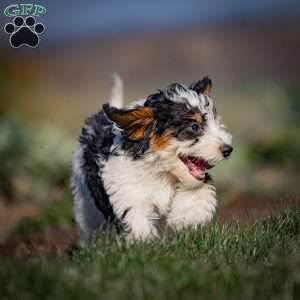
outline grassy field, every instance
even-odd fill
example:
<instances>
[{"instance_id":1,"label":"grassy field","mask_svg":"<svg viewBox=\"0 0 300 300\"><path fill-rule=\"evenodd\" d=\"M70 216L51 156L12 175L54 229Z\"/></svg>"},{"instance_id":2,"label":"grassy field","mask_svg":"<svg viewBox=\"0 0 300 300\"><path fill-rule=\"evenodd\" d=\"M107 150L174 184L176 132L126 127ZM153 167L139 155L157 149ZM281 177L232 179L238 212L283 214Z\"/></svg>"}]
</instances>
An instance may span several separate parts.
<instances>
[{"instance_id":1,"label":"grassy field","mask_svg":"<svg viewBox=\"0 0 300 300\"><path fill-rule=\"evenodd\" d=\"M168 233L161 239L147 243L127 244L123 239L105 235L97 236L89 247L76 249L72 253L61 258L53 257L38 257L21 263L17 261L1 259L0 278L1 299L66 299L231 299L300 299L300 211L288 211L276 217L271 217L242 227L235 223L223 226L214 224L205 230L180 232L180 234Z\"/></svg>"}]
</instances>

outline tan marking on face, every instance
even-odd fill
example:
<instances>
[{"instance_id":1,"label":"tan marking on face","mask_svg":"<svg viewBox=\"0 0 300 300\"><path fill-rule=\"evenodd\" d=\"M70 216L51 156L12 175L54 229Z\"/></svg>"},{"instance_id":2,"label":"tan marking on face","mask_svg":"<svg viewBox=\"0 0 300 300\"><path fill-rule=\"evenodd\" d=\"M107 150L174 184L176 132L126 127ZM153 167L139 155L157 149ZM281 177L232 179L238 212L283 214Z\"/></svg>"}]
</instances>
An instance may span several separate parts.
<instances>
[{"instance_id":1,"label":"tan marking on face","mask_svg":"<svg viewBox=\"0 0 300 300\"><path fill-rule=\"evenodd\" d=\"M203 118L200 112L196 113L194 113L194 114L190 116L190 119L195 121L196 122L200 124L203 122Z\"/></svg>"},{"instance_id":2,"label":"tan marking on face","mask_svg":"<svg viewBox=\"0 0 300 300\"><path fill-rule=\"evenodd\" d=\"M161 136L155 135L151 138L151 144L153 148L155 151L159 151L163 150L168 146L171 139L171 133L173 133L169 130L166 130Z\"/></svg>"}]
</instances>

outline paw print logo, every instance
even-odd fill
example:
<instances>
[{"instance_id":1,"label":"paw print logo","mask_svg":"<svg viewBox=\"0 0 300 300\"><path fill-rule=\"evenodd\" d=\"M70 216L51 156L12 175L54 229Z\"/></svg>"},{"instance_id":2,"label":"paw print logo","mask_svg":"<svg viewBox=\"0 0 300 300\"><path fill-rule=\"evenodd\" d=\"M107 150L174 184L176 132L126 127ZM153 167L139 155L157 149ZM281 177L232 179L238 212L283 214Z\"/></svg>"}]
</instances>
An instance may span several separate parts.
<instances>
[{"instance_id":1,"label":"paw print logo","mask_svg":"<svg viewBox=\"0 0 300 300\"><path fill-rule=\"evenodd\" d=\"M10 39L10 43L12 47L16 48L20 47L24 45L28 46L32 48L36 48L39 44L39 35L43 33L45 29L44 25L41 23L36 23L34 16L28 16L24 21L24 17L18 16L14 18L13 23L7 23L4 28L6 33L11 34Z\"/></svg>"}]
</instances>

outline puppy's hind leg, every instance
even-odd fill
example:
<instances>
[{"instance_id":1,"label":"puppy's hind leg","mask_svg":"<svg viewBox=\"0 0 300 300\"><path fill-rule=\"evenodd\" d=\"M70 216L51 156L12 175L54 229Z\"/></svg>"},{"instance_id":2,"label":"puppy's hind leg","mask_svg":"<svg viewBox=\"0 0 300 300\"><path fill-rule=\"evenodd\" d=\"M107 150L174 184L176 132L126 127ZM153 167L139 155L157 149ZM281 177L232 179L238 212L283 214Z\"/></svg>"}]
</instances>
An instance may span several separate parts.
<instances>
[{"instance_id":1,"label":"puppy's hind leg","mask_svg":"<svg viewBox=\"0 0 300 300\"><path fill-rule=\"evenodd\" d=\"M72 180L71 185L74 197L74 210L76 223L80 230L80 242L85 243L90 240L91 237L94 230L104 225L105 221L104 217L100 211L97 208L92 197L88 188L85 182L85 176L84 172L81 167L83 162L82 153L82 149L80 149L74 154L73 165Z\"/></svg>"}]
</instances>

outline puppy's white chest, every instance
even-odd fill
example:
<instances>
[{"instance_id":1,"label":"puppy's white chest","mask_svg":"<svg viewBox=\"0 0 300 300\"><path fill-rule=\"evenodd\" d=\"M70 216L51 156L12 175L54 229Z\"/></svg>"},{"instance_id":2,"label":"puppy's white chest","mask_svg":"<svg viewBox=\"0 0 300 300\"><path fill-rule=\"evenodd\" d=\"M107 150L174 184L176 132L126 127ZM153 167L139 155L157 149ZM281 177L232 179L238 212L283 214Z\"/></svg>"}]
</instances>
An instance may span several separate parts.
<instances>
[{"instance_id":1,"label":"puppy's white chest","mask_svg":"<svg viewBox=\"0 0 300 300\"><path fill-rule=\"evenodd\" d=\"M142 161L134 161L122 156L114 156L109 159L103 169L103 179L106 190L112 203L116 207L127 208L135 206L147 207L149 208L152 206L158 209L160 214L167 214L174 192L174 186L172 183L172 179L168 176L161 176L157 173L152 172L152 170L146 167Z\"/></svg>"},{"instance_id":2,"label":"puppy's white chest","mask_svg":"<svg viewBox=\"0 0 300 300\"><path fill-rule=\"evenodd\" d=\"M172 181L169 177L160 177L153 179L149 182L147 186L149 197L150 200L153 204L158 210L160 214L165 215L168 213L172 199L174 196L175 191L174 190L174 185Z\"/></svg>"}]
</instances>

